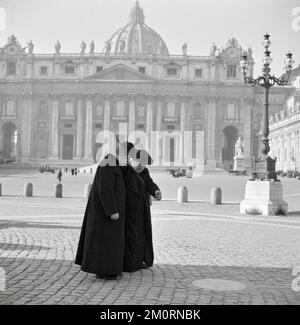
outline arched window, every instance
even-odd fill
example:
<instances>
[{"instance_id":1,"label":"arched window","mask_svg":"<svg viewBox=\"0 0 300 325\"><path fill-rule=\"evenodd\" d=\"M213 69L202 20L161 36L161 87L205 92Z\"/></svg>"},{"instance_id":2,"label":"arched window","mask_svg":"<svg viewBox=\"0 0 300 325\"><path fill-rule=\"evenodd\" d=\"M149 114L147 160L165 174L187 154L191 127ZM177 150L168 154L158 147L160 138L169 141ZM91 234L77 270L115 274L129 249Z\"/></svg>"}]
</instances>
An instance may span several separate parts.
<instances>
[{"instance_id":1,"label":"arched window","mask_svg":"<svg viewBox=\"0 0 300 325\"><path fill-rule=\"evenodd\" d=\"M196 103L194 107L194 114L196 118L201 118L202 114L202 110L201 105L200 103Z\"/></svg>"},{"instance_id":2,"label":"arched window","mask_svg":"<svg viewBox=\"0 0 300 325\"><path fill-rule=\"evenodd\" d=\"M176 107L174 102L169 102L167 105L167 109L166 116L169 118L175 118L176 116Z\"/></svg>"},{"instance_id":3,"label":"arched window","mask_svg":"<svg viewBox=\"0 0 300 325\"><path fill-rule=\"evenodd\" d=\"M116 104L116 116L119 117L124 117L125 115L125 105L123 101L117 101Z\"/></svg>"}]
</instances>

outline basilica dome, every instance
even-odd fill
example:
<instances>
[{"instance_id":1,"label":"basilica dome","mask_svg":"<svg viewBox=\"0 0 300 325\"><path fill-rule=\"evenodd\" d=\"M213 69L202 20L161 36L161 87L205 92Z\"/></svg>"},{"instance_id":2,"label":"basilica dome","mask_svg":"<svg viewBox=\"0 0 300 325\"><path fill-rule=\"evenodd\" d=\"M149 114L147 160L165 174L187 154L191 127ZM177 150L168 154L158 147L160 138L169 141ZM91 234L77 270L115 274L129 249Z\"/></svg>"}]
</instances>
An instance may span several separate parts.
<instances>
[{"instance_id":1,"label":"basilica dome","mask_svg":"<svg viewBox=\"0 0 300 325\"><path fill-rule=\"evenodd\" d=\"M159 34L149 27L144 23L145 17L143 11L140 7L138 1L137 1L134 8L131 10L129 23L127 24L112 35L112 36L106 43L104 50L105 53L120 54L125 54L148 55L155 54L163 56L168 56L169 54L166 44Z\"/></svg>"}]
</instances>

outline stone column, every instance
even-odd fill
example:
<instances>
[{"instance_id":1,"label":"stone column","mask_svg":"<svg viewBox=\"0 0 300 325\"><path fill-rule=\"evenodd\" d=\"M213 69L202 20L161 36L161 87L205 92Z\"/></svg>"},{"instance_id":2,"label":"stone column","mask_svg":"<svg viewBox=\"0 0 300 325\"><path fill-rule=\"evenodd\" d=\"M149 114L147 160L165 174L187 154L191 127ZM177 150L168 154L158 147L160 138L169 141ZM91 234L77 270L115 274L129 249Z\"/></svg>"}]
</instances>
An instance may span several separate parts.
<instances>
[{"instance_id":1,"label":"stone column","mask_svg":"<svg viewBox=\"0 0 300 325\"><path fill-rule=\"evenodd\" d=\"M153 150L154 149L152 143L152 139L153 123L153 102L152 100L148 100L147 103L147 107L146 128L147 140L148 146L148 150L151 155Z\"/></svg>"},{"instance_id":2,"label":"stone column","mask_svg":"<svg viewBox=\"0 0 300 325\"><path fill-rule=\"evenodd\" d=\"M280 137L280 170L283 170L284 169L285 159L285 152L284 141L284 137L282 134Z\"/></svg>"},{"instance_id":3,"label":"stone column","mask_svg":"<svg viewBox=\"0 0 300 325\"><path fill-rule=\"evenodd\" d=\"M52 101L52 113L51 132L51 155L50 159L54 159L55 160L59 159L59 107L60 101L59 103L59 98L53 98Z\"/></svg>"},{"instance_id":4,"label":"stone column","mask_svg":"<svg viewBox=\"0 0 300 325\"><path fill-rule=\"evenodd\" d=\"M300 134L299 129L296 133L297 140L295 149L296 151L296 167L297 171L300 171Z\"/></svg>"},{"instance_id":5,"label":"stone column","mask_svg":"<svg viewBox=\"0 0 300 325\"><path fill-rule=\"evenodd\" d=\"M287 135L287 150L286 165L288 170L291 169L291 135L289 132Z\"/></svg>"},{"instance_id":6,"label":"stone column","mask_svg":"<svg viewBox=\"0 0 300 325\"><path fill-rule=\"evenodd\" d=\"M107 98L105 99L104 108L104 123L103 130L106 131L110 130L110 123L111 115L110 102L109 98Z\"/></svg>"},{"instance_id":7,"label":"stone column","mask_svg":"<svg viewBox=\"0 0 300 325\"><path fill-rule=\"evenodd\" d=\"M3 144L4 138L3 140L4 133L3 135L3 130L0 130L0 151L3 151ZM4 114L4 103L3 98L0 97L0 114ZM1 115L0 118L1 120Z\"/></svg>"},{"instance_id":8,"label":"stone column","mask_svg":"<svg viewBox=\"0 0 300 325\"><path fill-rule=\"evenodd\" d=\"M180 159L179 163L183 165L185 162L184 160L185 142L184 140L185 136L184 132L186 131L187 119L187 103L185 102L181 102L180 107L180 140L179 151L180 149L179 158Z\"/></svg>"},{"instance_id":9,"label":"stone column","mask_svg":"<svg viewBox=\"0 0 300 325\"><path fill-rule=\"evenodd\" d=\"M29 162L30 160L32 142L31 144L32 136L32 100L31 96L27 96L29 97L24 97L22 101L22 115L21 136L20 134L21 142L21 150L22 154L21 159L22 162Z\"/></svg>"},{"instance_id":10,"label":"stone column","mask_svg":"<svg viewBox=\"0 0 300 325\"><path fill-rule=\"evenodd\" d=\"M243 128L243 137L245 145L244 150L244 154L249 157L251 157L251 139L252 139L251 135L252 131L251 124L251 109L252 109L251 105L251 101L247 99L243 99L242 104L241 110L243 115L243 119L244 123Z\"/></svg>"},{"instance_id":11,"label":"stone column","mask_svg":"<svg viewBox=\"0 0 300 325\"><path fill-rule=\"evenodd\" d=\"M154 155L154 165L159 165L161 164L162 150L161 145L162 147L160 133L162 129L162 103L159 99L156 104L156 128L154 136L154 143L152 144L152 148ZM153 147L154 144L154 149Z\"/></svg>"},{"instance_id":12,"label":"stone column","mask_svg":"<svg viewBox=\"0 0 300 325\"><path fill-rule=\"evenodd\" d=\"M208 127L207 144L207 167L210 168L216 168L216 154L215 150L216 138L216 113L217 99L215 98L209 98L208 107L208 124L207 129Z\"/></svg>"},{"instance_id":13,"label":"stone column","mask_svg":"<svg viewBox=\"0 0 300 325\"><path fill-rule=\"evenodd\" d=\"M85 154L84 159L89 161L93 159L92 155L92 151L93 131L93 102L91 98L88 98L86 102L86 123L85 142Z\"/></svg>"},{"instance_id":14,"label":"stone column","mask_svg":"<svg viewBox=\"0 0 300 325\"><path fill-rule=\"evenodd\" d=\"M77 102L77 123L76 142L76 155L75 159L81 159L83 155L83 101L80 97Z\"/></svg>"},{"instance_id":15,"label":"stone column","mask_svg":"<svg viewBox=\"0 0 300 325\"><path fill-rule=\"evenodd\" d=\"M128 131L128 136L130 136L133 131L134 133L135 129L135 102L134 98L130 98L129 109L129 114Z\"/></svg>"}]
</instances>

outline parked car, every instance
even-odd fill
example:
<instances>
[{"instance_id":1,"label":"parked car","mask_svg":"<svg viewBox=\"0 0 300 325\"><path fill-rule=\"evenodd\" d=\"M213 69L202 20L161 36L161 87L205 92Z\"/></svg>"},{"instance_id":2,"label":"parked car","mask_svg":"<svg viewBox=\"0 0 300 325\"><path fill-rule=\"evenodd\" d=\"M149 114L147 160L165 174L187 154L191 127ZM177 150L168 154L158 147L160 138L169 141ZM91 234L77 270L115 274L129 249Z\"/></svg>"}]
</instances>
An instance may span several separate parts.
<instances>
[{"instance_id":1,"label":"parked car","mask_svg":"<svg viewBox=\"0 0 300 325\"><path fill-rule=\"evenodd\" d=\"M175 169L167 169L173 177L177 178L186 176L186 170L182 168L177 168Z\"/></svg>"},{"instance_id":2,"label":"parked car","mask_svg":"<svg viewBox=\"0 0 300 325\"><path fill-rule=\"evenodd\" d=\"M50 167L47 165L45 166L40 166L39 168L39 172L43 173L46 172L55 173L55 169Z\"/></svg>"}]
</instances>

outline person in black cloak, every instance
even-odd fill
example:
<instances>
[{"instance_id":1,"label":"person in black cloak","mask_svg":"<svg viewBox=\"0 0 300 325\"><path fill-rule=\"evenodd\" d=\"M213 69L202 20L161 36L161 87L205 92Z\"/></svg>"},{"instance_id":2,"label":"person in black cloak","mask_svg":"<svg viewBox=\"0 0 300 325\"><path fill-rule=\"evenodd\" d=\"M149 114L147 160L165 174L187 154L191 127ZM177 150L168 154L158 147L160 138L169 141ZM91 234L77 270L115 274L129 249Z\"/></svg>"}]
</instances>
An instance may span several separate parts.
<instances>
[{"instance_id":1,"label":"person in black cloak","mask_svg":"<svg viewBox=\"0 0 300 325\"><path fill-rule=\"evenodd\" d=\"M114 280L123 272L123 266L125 246L125 214L126 192L122 169L119 165L118 157L119 155L119 150L115 150L118 152L116 156L109 154L100 162L95 175L88 200L85 212L76 256L75 260L75 264L81 265L81 270L87 272L96 274L97 278L109 280ZM116 148L119 149L119 144Z\"/></svg>"},{"instance_id":2,"label":"person in black cloak","mask_svg":"<svg viewBox=\"0 0 300 325\"><path fill-rule=\"evenodd\" d=\"M121 147L127 147L128 156L128 166L124 169L124 177L127 191L126 208L125 246L124 272L133 272L142 269L150 268L153 264L154 257L152 235L151 215L150 208L150 195L161 201L162 195L160 189L153 181L146 166L152 164L152 159L148 153L144 150L136 150L132 143L124 142Z\"/></svg>"}]
</instances>

